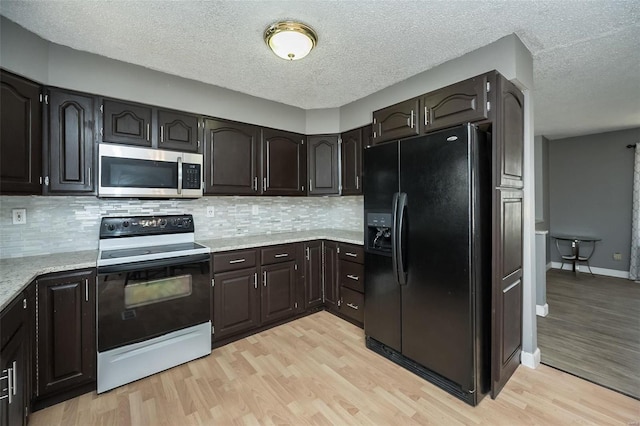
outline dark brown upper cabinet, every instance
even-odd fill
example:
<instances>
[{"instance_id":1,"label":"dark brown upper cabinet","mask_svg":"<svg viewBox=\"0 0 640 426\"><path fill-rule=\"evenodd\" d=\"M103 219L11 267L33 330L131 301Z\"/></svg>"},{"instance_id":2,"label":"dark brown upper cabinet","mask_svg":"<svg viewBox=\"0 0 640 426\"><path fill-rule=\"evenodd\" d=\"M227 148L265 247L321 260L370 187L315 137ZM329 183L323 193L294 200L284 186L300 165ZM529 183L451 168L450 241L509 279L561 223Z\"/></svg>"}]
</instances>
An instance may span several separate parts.
<instances>
[{"instance_id":1,"label":"dark brown upper cabinet","mask_svg":"<svg viewBox=\"0 0 640 426\"><path fill-rule=\"evenodd\" d=\"M37 84L0 69L0 194L40 194L42 190L40 181L42 176L42 126L41 87Z\"/></svg>"},{"instance_id":2,"label":"dark brown upper cabinet","mask_svg":"<svg viewBox=\"0 0 640 426\"><path fill-rule=\"evenodd\" d=\"M198 125L198 117L194 115L162 109L158 111L158 123L157 127L158 143L158 149L178 150L184 152L199 152Z\"/></svg>"},{"instance_id":3,"label":"dark brown upper cabinet","mask_svg":"<svg viewBox=\"0 0 640 426\"><path fill-rule=\"evenodd\" d=\"M204 190L205 194L231 195L256 195L260 193L262 183L259 174L259 128L248 124L207 119L204 126L205 184Z\"/></svg>"},{"instance_id":4,"label":"dark brown upper cabinet","mask_svg":"<svg viewBox=\"0 0 640 426\"><path fill-rule=\"evenodd\" d=\"M104 99L103 104L103 133L102 142L127 144L134 145L152 147L152 108L149 106Z\"/></svg>"},{"instance_id":5,"label":"dark brown upper cabinet","mask_svg":"<svg viewBox=\"0 0 640 426\"><path fill-rule=\"evenodd\" d=\"M488 75L481 75L437 90L424 95L421 100L423 121L422 132L428 132L441 128L450 127L462 123L480 121L488 118L487 98L488 86Z\"/></svg>"},{"instance_id":6,"label":"dark brown upper cabinet","mask_svg":"<svg viewBox=\"0 0 640 426\"><path fill-rule=\"evenodd\" d=\"M339 182L340 178L339 171L338 155L339 147L337 135L307 136L308 164L308 195L339 195Z\"/></svg>"},{"instance_id":7,"label":"dark brown upper cabinet","mask_svg":"<svg viewBox=\"0 0 640 426\"><path fill-rule=\"evenodd\" d=\"M376 144L381 142L414 136L419 134L419 98L414 98L373 112L373 134L372 143Z\"/></svg>"},{"instance_id":8,"label":"dark brown upper cabinet","mask_svg":"<svg viewBox=\"0 0 640 426\"><path fill-rule=\"evenodd\" d=\"M363 132L368 128L370 132L371 125L364 128L355 129L341 134L341 160L342 182L342 195L362 195L362 160L363 138Z\"/></svg>"},{"instance_id":9,"label":"dark brown upper cabinet","mask_svg":"<svg viewBox=\"0 0 640 426\"><path fill-rule=\"evenodd\" d=\"M266 195L306 195L306 179L307 175L306 164L306 148L304 135L272 129L264 128L262 132L261 150L262 154L262 192Z\"/></svg>"},{"instance_id":10,"label":"dark brown upper cabinet","mask_svg":"<svg viewBox=\"0 0 640 426\"><path fill-rule=\"evenodd\" d=\"M496 149L496 178L495 187L523 188L524 137L524 95L517 87L502 76L496 73L497 80L495 94L496 98L495 118L493 128L494 145Z\"/></svg>"},{"instance_id":11,"label":"dark brown upper cabinet","mask_svg":"<svg viewBox=\"0 0 640 426\"><path fill-rule=\"evenodd\" d=\"M47 118L45 122L46 133L45 150L45 194L88 193L95 192L95 180L97 175L94 160L95 137L97 129L95 120L99 113L97 106L97 99L93 96L51 88L48 92L46 110Z\"/></svg>"}]
</instances>

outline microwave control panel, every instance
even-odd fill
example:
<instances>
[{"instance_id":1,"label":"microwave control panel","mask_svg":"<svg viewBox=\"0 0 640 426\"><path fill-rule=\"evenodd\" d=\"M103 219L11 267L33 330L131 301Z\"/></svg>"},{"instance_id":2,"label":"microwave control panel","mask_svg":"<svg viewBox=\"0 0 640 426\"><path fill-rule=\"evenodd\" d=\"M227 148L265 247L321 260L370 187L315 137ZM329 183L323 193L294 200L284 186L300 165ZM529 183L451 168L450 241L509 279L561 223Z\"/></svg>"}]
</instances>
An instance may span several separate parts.
<instances>
[{"instance_id":1,"label":"microwave control panel","mask_svg":"<svg viewBox=\"0 0 640 426\"><path fill-rule=\"evenodd\" d=\"M201 187L202 176L201 173L201 165L199 164L183 163L182 178L183 182L182 187L184 189L200 189Z\"/></svg>"}]
</instances>

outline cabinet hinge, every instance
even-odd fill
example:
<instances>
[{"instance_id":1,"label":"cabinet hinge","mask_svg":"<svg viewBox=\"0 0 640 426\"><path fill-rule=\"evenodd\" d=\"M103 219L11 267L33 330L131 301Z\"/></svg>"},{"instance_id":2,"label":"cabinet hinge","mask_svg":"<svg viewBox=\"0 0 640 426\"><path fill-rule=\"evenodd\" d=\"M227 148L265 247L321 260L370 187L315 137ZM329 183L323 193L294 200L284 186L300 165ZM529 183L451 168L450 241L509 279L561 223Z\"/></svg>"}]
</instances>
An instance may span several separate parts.
<instances>
[{"instance_id":1,"label":"cabinet hinge","mask_svg":"<svg viewBox=\"0 0 640 426\"><path fill-rule=\"evenodd\" d=\"M103 113L104 111L103 105L101 103L100 108L100 112Z\"/></svg>"},{"instance_id":2,"label":"cabinet hinge","mask_svg":"<svg viewBox=\"0 0 640 426\"><path fill-rule=\"evenodd\" d=\"M491 111L491 103L489 102L487 102L487 111Z\"/></svg>"},{"instance_id":3,"label":"cabinet hinge","mask_svg":"<svg viewBox=\"0 0 640 426\"><path fill-rule=\"evenodd\" d=\"M342 192L343 188L343 186L341 185L339 185L339 191Z\"/></svg>"},{"instance_id":4,"label":"cabinet hinge","mask_svg":"<svg viewBox=\"0 0 640 426\"><path fill-rule=\"evenodd\" d=\"M294 268L297 272L298 268L297 262L294 266Z\"/></svg>"},{"instance_id":5,"label":"cabinet hinge","mask_svg":"<svg viewBox=\"0 0 640 426\"><path fill-rule=\"evenodd\" d=\"M47 96L46 94L44 97L44 102L47 106L49 104L48 100L49 98L48 94Z\"/></svg>"},{"instance_id":6,"label":"cabinet hinge","mask_svg":"<svg viewBox=\"0 0 640 426\"><path fill-rule=\"evenodd\" d=\"M310 249L311 248L307 247L305 249L306 256L305 254L306 260L310 260Z\"/></svg>"},{"instance_id":7,"label":"cabinet hinge","mask_svg":"<svg viewBox=\"0 0 640 426\"><path fill-rule=\"evenodd\" d=\"M211 284L213 288L215 284L215 280L213 279L212 278L211 283Z\"/></svg>"},{"instance_id":8,"label":"cabinet hinge","mask_svg":"<svg viewBox=\"0 0 640 426\"><path fill-rule=\"evenodd\" d=\"M296 302L295 301L294 306L297 310L298 306L298 303Z\"/></svg>"},{"instance_id":9,"label":"cabinet hinge","mask_svg":"<svg viewBox=\"0 0 640 426\"><path fill-rule=\"evenodd\" d=\"M39 97L40 104L41 103L43 102L43 94L40 94Z\"/></svg>"},{"instance_id":10,"label":"cabinet hinge","mask_svg":"<svg viewBox=\"0 0 640 426\"><path fill-rule=\"evenodd\" d=\"M340 138L338 138L338 145L341 145L342 143L342 139Z\"/></svg>"},{"instance_id":11,"label":"cabinet hinge","mask_svg":"<svg viewBox=\"0 0 640 426\"><path fill-rule=\"evenodd\" d=\"M43 181L43 179L41 175L39 178L39 184L42 185Z\"/></svg>"},{"instance_id":12,"label":"cabinet hinge","mask_svg":"<svg viewBox=\"0 0 640 426\"><path fill-rule=\"evenodd\" d=\"M44 182L45 186L49 186L49 178L47 175L44 179Z\"/></svg>"},{"instance_id":13,"label":"cabinet hinge","mask_svg":"<svg viewBox=\"0 0 640 426\"><path fill-rule=\"evenodd\" d=\"M301 143L303 146L305 142L304 139L301 139Z\"/></svg>"},{"instance_id":14,"label":"cabinet hinge","mask_svg":"<svg viewBox=\"0 0 640 426\"><path fill-rule=\"evenodd\" d=\"M305 189L305 188L303 185L301 188L301 191L304 191Z\"/></svg>"},{"instance_id":15,"label":"cabinet hinge","mask_svg":"<svg viewBox=\"0 0 640 426\"><path fill-rule=\"evenodd\" d=\"M103 128L100 128L100 137L103 137L103 132L104 134L103 129Z\"/></svg>"},{"instance_id":16,"label":"cabinet hinge","mask_svg":"<svg viewBox=\"0 0 640 426\"><path fill-rule=\"evenodd\" d=\"M339 255L340 251L340 247L337 247L336 251Z\"/></svg>"},{"instance_id":17,"label":"cabinet hinge","mask_svg":"<svg viewBox=\"0 0 640 426\"><path fill-rule=\"evenodd\" d=\"M489 92L490 92L490 87L491 83L489 82L487 82L486 85L486 91Z\"/></svg>"},{"instance_id":18,"label":"cabinet hinge","mask_svg":"<svg viewBox=\"0 0 640 426\"><path fill-rule=\"evenodd\" d=\"M27 309L27 300L25 297L23 300L23 309Z\"/></svg>"},{"instance_id":19,"label":"cabinet hinge","mask_svg":"<svg viewBox=\"0 0 640 426\"><path fill-rule=\"evenodd\" d=\"M373 118L373 124L376 124L377 123L377 119L375 118Z\"/></svg>"},{"instance_id":20,"label":"cabinet hinge","mask_svg":"<svg viewBox=\"0 0 640 426\"><path fill-rule=\"evenodd\" d=\"M212 324L211 329L211 334L214 335L215 333L215 328Z\"/></svg>"},{"instance_id":21,"label":"cabinet hinge","mask_svg":"<svg viewBox=\"0 0 640 426\"><path fill-rule=\"evenodd\" d=\"M197 143L197 147L200 148L201 146L201 141L198 140Z\"/></svg>"},{"instance_id":22,"label":"cabinet hinge","mask_svg":"<svg viewBox=\"0 0 640 426\"><path fill-rule=\"evenodd\" d=\"M374 139L377 138L377 133L375 130L373 133L373 137Z\"/></svg>"}]
</instances>

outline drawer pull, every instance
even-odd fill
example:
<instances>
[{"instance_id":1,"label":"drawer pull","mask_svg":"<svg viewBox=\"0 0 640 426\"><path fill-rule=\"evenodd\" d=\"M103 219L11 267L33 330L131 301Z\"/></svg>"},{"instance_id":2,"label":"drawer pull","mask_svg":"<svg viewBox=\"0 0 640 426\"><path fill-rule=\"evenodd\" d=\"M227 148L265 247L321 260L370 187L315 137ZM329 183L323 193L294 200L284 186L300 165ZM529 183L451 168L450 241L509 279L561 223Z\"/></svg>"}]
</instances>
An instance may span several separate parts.
<instances>
[{"instance_id":1,"label":"drawer pull","mask_svg":"<svg viewBox=\"0 0 640 426\"><path fill-rule=\"evenodd\" d=\"M288 257L288 253L280 253L282 254L278 254L274 255L274 258L279 258Z\"/></svg>"},{"instance_id":2,"label":"drawer pull","mask_svg":"<svg viewBox=\"0 0 640 426\"><path fill-rule=\"evenodd\" d=\"M359 281L359 277L351 274L349 274L348 273L347 278L354 280Z\"/></svg>"},{"instance_id":3,"label":"drawer pull","mask_svg":"<svg viewBox=\"0 0 640 426\"><path fill-rule=\"evenodd\" d=\"M246 259L242 258L243 259L239 259L231 260L230 259L229 264L233 264L242 263L246 261Z\"/></svg>"},{"instance_id":4,"label":"drawer pull","mask_svg":"<svg viewBox=\"0 0 640 426\"><path fill-rule=\"evenodd\" d=\"M346 256L355 257L357 258L357 254L356 253L346 252L345 253Z\"/></svg>"},{"instance_id":5,"label":"drawer pull","mask_svg":"<svg viewBox=\"0 0 640 426\"><path fill-rule=\"evenodd\" d=\"M351 303L347 303L347 306L355 310L358 310L359 309L358 305L355 305Z\"/></svg>"}]
</instances>

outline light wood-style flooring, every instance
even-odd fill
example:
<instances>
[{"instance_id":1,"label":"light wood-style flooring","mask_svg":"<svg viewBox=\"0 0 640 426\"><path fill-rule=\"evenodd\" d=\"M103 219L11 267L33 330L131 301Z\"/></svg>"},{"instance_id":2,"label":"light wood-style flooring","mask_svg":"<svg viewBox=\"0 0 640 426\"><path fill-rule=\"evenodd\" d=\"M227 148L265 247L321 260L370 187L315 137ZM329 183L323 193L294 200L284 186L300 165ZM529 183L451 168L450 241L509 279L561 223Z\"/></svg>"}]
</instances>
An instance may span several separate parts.
<instances>
[{"instance_id":1,"label":"light wood-style flooring","mask_svg":"<svg viewBox=\"0 0 640 426\"><path fill-rule=\"evenodd\" d=\"M485 398L475 409L365 348L363 330L326 312L320 312L213 350L211 355L100 395L92 392L32 414L29 425L176 425L199 424L223 425L246 424L314 424L335 425L356 424L379 425L431 424L452 425L470 424L505 425L615 424L626 425L640 423L640 402L633 399L546 366L534 370L520 366L497 399Z\"/></svg>"},{"instance_id":2,"label":"light wood-style flooring","mask_svg":"<svg viewBox=\"0 0 640 426\"><path fill-rule=\"evenodd\" d=\"M547 317L537 317L538 333L538 345L541 351L541 359L543 363L611 388L640 399L640 284L629 280L582 273L575 274L570 271L553 269L547 272L547 302L549 306L549 313Z\"/></svg>"}]
</instances>

